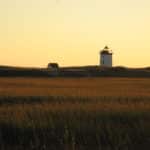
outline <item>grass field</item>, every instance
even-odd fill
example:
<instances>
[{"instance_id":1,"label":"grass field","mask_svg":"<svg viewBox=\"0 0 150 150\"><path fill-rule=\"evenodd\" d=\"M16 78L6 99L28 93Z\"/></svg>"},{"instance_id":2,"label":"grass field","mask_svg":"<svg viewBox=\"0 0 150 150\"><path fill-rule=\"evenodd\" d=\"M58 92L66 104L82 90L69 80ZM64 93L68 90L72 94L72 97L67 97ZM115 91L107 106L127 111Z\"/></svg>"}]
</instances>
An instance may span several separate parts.
<instances>
[{"instance_id":1,"label":"grass field","mask_svg":"<svg viewBox=\"0 0 150 150\"><path fill-rule=\"evenodd\" d=\"M124 96L122 97L129 96L150 96L150 81L148 77L147 79L141 78L0 78L0 95L3 96L74 96L89 97L110 96Z\"/></svg>"},{"instance_id":2,"label":"grass field","mask_svg":"<svg viewBox=\"0 0 150 150\"><path fill-rule=\"evenodd\" d=\"M6 150L12 149L17 150L86 150L142 150L140 149L147 150L147 147L150 147L150 80L145 78L0 78L0 150Z\"/></svg>"}]
</instances>

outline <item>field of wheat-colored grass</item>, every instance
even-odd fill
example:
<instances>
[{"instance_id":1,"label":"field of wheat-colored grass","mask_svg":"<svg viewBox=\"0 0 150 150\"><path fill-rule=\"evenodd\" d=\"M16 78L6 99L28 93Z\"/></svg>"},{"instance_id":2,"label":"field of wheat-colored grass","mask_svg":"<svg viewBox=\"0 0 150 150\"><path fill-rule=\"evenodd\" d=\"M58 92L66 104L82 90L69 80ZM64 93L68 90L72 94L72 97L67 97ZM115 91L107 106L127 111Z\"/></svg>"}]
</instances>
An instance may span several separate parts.
<instances>
[{"instance_id":1,"label":"field of wheat-colored grass","mask_svg":"<svg viewBox=\"0 0 150 150\"><path fill-rule=\"evenodd\" d=\"M150 81L148 77L147 79L141 78L0 78L0 95L3 96L54 96L52 95L59 96L74 96L89 97L110 96L150 96Z\"/></svg>"},{"instance_id":2,"label":"field of wheat-colored grass","mask_svg":"<svg viewBox=\"0 0 150 150\"><path fill-rule=\"evenodd\" d=\"M11 149L16 150L76 150L138 150L145 149L150 146L150 80L147 78L0 78L0 149L5 150Z\"/></svg>"}]
</instances>

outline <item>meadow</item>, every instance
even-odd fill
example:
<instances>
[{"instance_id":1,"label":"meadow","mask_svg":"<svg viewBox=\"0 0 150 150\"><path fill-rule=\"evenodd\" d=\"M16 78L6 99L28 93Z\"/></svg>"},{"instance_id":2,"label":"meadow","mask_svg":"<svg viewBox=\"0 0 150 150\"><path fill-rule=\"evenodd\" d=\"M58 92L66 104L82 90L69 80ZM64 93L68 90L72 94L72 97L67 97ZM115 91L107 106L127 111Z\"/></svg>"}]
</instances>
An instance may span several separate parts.
<instances>
[{"instance_id":1,"label":"meadow","mask_svg":"<svg viewBox=\"0 0 150 150\"><path fill-rule=\"evenodd\" d=\"M51 150L128 150L135 150L148 149L150 146L150 82L149 78L28 78L10 77L6 78L2 77L0 80L0 149L3 150Z\"/></svg>"}]
</instances>

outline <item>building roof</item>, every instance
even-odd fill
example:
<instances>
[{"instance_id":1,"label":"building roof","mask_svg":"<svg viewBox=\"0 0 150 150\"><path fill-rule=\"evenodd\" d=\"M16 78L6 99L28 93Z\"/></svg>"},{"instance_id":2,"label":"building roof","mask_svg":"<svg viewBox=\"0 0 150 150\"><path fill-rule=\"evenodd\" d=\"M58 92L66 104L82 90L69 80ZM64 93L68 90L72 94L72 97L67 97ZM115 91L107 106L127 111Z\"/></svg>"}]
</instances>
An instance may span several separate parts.
<instances>
[{"instance_id":1,"label":"building roof","mask_svg":"<svg viewBox=\"0 0 150 150\"><path fill-rule=\"evenodd\" d=\"M56 63L49 63L48 66L49 67L55 68L59 68L59 65Z\"/></svg>"},{"instance_id":2,"label":"building roof","mask_svg":"<svg viewBox=\"0 0 150 150\"><path fill-rule=\"evenodd\" d=\"M103 50L100 52L101 54L112 55L112 53L109 48L108 46L105 46Z\"/></svg>"},{"instance_id":3,"label":"building roof","mask_svg":"<svg viewBox=\"0 0 150 150\"><path fill-rule=\"evenodd\" d=\"M106 45L104 48L104 50L109 50L109 47Z\"/></svg>"}]
</instances>

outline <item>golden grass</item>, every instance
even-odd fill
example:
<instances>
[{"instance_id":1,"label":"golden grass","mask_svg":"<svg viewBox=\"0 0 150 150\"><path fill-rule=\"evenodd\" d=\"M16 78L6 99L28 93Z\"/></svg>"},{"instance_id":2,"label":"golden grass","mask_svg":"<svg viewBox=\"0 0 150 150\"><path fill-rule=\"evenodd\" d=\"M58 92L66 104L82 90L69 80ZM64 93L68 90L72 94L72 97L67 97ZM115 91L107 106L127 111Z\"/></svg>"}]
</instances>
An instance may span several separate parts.
<instances>
[{"instance_id":1,"label":"golden grass","mask_svg":"<svg viewBox=\"0 0 150 150\"><path fill-rule=\"evenodd\" d=\"M3 96L48 96L52 95L63 96L74 96L89 97L110 96L150 96L150 80L145 78L92 78L41 78L0 78L0 95Z\"/></svg>"},{"instance_id":2,"label":"golden grass","mask_svg":"<svg viewBox=\"0 0 150 150\"><path fill-rule=\"evenodd\" d=\"M18 147L14 150L20 149L22 150L41 149L45 146L45 150L67 149L72 150L92 149L99 150L126 149L131 150L135 149L140 150L150 146L149 138L150 132L150 80L147 78L0 78L0 149L10 149L10 147Z\"/></svg>"}]
</instances>

